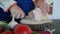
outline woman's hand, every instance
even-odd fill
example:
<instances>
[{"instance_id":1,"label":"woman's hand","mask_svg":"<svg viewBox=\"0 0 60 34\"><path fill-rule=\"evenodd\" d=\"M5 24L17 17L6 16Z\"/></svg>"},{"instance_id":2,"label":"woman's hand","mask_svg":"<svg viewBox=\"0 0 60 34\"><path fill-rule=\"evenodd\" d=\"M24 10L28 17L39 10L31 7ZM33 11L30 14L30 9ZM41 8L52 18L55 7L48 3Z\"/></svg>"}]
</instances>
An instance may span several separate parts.
<instances>
[{"instance_id":1,"label":"woman's hand","mask_svg":"<svg viewBox=\"0 0 60 34\"><path fill-rule=\"evenodd\" d=\"M24 18L25 14L22 9L17 6L17 4L15 4L11 9L11 13L13 17L19 19L20 18Z\"/></svg>"}]
</instances>

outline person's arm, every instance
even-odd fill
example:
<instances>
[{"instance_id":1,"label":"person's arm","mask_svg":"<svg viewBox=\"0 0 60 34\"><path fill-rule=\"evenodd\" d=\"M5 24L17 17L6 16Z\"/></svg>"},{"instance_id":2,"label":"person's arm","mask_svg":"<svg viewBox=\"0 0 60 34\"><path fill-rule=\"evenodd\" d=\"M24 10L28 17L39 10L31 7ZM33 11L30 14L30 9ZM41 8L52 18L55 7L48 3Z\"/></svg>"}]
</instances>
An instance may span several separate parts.
<instances>
[{"instance_id":1,"label":"person's arm","mask_svg":"<svg viewBox=\"0 0 60 34\"><path fill-rule=\"evenodd\" d=\"M17 6L17 2L13 0L1 0L0 3L0 7L6 12L8 12L10 10L13 17L14 15L14 18L23 18L24 16L24 12L21 10L22 9Z\"/></svg>"}]
</instances>

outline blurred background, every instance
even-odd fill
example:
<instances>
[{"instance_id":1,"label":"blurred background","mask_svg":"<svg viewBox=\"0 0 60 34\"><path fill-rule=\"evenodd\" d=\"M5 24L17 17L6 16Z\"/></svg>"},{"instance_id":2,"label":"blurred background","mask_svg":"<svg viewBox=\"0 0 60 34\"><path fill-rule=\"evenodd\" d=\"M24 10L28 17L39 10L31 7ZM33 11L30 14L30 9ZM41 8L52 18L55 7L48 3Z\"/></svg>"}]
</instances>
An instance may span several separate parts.
<instances>
[{"instance_id":1,"label":"blurred background","mask_svg":"<svg viewBox=\"0 0 60 34\"><path fill-rule=\"evenodd\" d=\"M50 15L48 17L49 17L49 19L52 19L53 20L53 23L51 23L55 25L56 32L54 34L60 34L60 4L59 4L60 3L60 0L46 0L47 3L51 6L51 12L50 12ZM52 2L52 3L51 2ZM50 4L51 3L51 4Z\"/></svg>"}]
</instances>

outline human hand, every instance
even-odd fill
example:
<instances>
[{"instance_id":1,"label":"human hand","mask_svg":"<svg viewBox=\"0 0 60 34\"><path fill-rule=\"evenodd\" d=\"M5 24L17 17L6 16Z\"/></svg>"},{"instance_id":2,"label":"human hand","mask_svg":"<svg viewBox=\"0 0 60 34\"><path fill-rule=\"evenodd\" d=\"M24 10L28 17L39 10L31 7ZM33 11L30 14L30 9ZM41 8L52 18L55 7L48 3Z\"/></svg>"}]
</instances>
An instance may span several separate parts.
<instances>
[{"instance_id":1,"label":"human hand","mask_svg":"<svg viewBox=\"0 0 60 34\"><path fill-rule=\"evenodd\" d=\"M19 19L20 18L24 18L25 14L21 8L20 8L15 4L11 9L11 13L13 17Z\"/></svg>"}]
</instances>

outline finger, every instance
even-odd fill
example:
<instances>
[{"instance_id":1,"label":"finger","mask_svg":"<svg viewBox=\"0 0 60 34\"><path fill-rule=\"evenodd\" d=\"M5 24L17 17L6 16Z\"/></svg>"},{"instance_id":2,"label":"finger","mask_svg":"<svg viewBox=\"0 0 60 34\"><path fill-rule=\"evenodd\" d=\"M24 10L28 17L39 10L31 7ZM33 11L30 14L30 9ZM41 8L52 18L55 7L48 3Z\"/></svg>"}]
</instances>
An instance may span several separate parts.
<instances>
[{"instance_id":1,"label":"finger","mask_svg":"<svg viewBox=\"0 0 60 34\"><path fill-rule=\"evenodd\" d=\"M24 18L25 14L23 12L20 17L20 18Z\"/></svg>"},{"instance_id":2,"label":"finger","mask_svg":"<svg viewBox=\"0 0 60 34\"><path fill-rule=\"evenodd\" d=\"M18 19L20 18L21 14L19 14L15 17Z\"/></svg>"}]
</instances>

